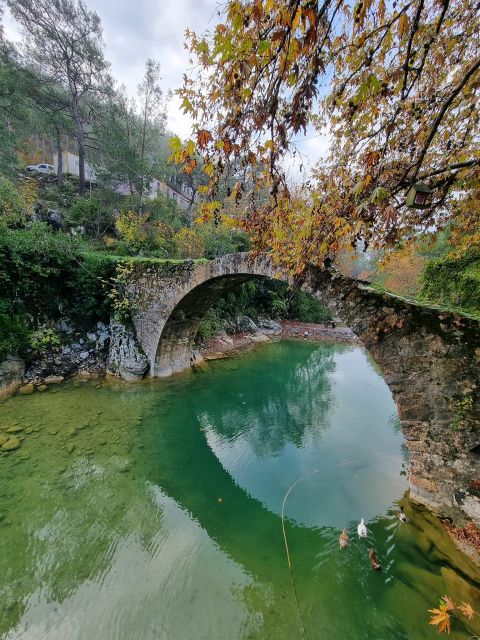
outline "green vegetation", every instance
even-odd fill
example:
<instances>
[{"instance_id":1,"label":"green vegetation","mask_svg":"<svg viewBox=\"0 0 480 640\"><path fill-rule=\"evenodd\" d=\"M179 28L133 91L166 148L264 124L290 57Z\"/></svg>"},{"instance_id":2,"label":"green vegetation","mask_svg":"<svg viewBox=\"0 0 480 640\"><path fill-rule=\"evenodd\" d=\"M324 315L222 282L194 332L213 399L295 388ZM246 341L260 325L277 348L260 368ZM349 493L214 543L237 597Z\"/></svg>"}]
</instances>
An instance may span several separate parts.
<instances>
[{"instance_id":1,"label":"green vegetation","mask_svg":"<svg viewBox=\"0 0 480 640\"><path fill-rule=\"evenodd\" d=\"M213 335L224 326L225 322L234 322L240 316L247 316L256 322L261 316L275 319L295 319L305 322L320 323L331 319L330 311L311 296L298 289L292 290L286 283L273 280L266 280L262 279L247 282L218 300L208 312L200 324L198 338L206 338Z\"/></svg>"},{"instance_id":2,"label":"green vegetation","mask_svg":"<svg viewBox=\"0 0 480 640\"><path fill-rule=\"evenodd\" d=\"M0 223L0 357L11 351L23 352L29 345L36 350L47 339L50 333L41 330L62 317L68 317L80 327L88 328L95 321L108 319L111 304L105 294L105 286L114 273L115 265L111 258L100 253L82 253L83 244L60 232L56 233L45 223L39 222L22 229L13 229Z\"/></svg>"},{"instance_id":3,"label":"green vegetation","mask_svg":"<svg viewBox=\"0 0 480 640\"><path fill-rule=\"evenodd\" d=\"M480 252L476 249L472 249L457 257L447 256L429 261L426 266L422 275L423 286L421 294L425 299L434 301L447 306L456 307L476 315L480 315Z\"/></svg>"},{"instance_id":4,"label":"green vegetation","mask_svg":"<svg viewBox=\"0 0 480 640\"><path fill-rule=\"evenodd\" d=\"M7 2L30 44L24 55L0 33L0 237L0 357L10 351L46 349L57 339L51 332L60 318L67 318L77 326L86 328L99 320L107 320L112 312L125 319L129 314L122 301L122 280L126 263L169 265L188 259L211 260L232 252L250 250L250 239L240 222L246 209L256 210L268 201L269 190L262 181L259 167L245 178L245 156L236 156L215 185L219 202L209 202L206 188L213 167L196 152L193 140L178 163L168 161L171 151L183 146L166 129L166 100L160 89L160 67L154 60L147 60L137 95L131 99L116 87L103 54L101 24L94 12L83 11L76 0L66 0L41 14L33 0ZM423 234L376 254L367 252L352 263L344 242L336 257L338 266L352 276L361 278L398 295L480 316L480 253L477 249L459 250L452 256L452 237L459 246L460 227L448 226L442 234ZM200 326L200 336L207 336L242 315L251 317L292 318L307 322L322 322L330 317L327 310L302 291L291 291L285 283L257 281L245 284L216 303ZM78 175L27 175L25 167L40 162L53 162L53 153L72 152L72 139L82 167ZM70 31L78 35L72 61L73 68L62 58ZM257 185L248 202L242 194L247 179ZM45 59L46 44L59 52L58 60ZM79 94L69 83L71 73L77 74ZM203 130L198 142L207 145L209 133ZM89 183L89 166L94 170L96 178ZM292 245L276 238L279 247ZM303 218L300 200L296 213ZM95 68L95 78L86 71ZM330 250L324 242L321 252Z\"/></svg>"}]
</instances>

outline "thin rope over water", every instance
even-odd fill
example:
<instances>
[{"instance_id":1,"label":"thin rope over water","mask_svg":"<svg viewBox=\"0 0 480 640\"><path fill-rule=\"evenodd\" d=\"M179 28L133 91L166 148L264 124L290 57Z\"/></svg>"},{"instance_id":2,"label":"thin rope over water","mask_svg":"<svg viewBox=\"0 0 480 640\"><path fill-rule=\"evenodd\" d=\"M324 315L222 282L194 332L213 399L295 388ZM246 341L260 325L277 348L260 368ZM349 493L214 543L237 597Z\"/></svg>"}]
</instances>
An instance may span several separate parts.
<instances>
[{"instance_id":1,"label":"thin rope over water","mask_svg":"<svg viewBox=\"0 0 480 640\"><path fill-rule=\"evenodd\" d=\"M288 497L294 488L302 481L314 475L341 467L353 464L358 464L361 462L357 460L353 460L340 463L336 465L322 469L317 469L297 479L289 488L285 494L282 502L281 517L282 529L287 560L293 593L301 629L304 640L308 640L308 637L303 618L301 612L295 583L293 575L293 570L286 532L285 526L284 509Z\"/></svg>"}]
</instances>

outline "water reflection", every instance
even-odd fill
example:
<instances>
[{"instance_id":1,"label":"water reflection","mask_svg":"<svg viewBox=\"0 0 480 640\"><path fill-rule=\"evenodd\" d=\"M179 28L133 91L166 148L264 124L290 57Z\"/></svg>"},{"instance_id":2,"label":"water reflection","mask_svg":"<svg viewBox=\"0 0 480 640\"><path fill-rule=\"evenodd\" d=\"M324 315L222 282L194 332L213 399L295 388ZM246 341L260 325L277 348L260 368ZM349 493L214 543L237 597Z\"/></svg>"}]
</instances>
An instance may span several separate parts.
<instances>
[{"instance_id":1,"label":"water reflection","mask_svg":"<svg viewBox=\"0 0 480 640\"><path fill-rule=\"evenodd\" d=\"M289 444L302 448L306 438L320 440L324 430L330 427L328 416L335 403L330 375L335 369L335 362L331 349L320 346L293 367L285 366L280 352L272 359L265 359L261 362L260 371L251 376L249 371L243 372L240 377L233 374L225 401L219 408L206 397L205 406L209 408L198 416L203 428L211 429L224 440L234 442L242 438L248 439L250 447L257 457L264 457L278 454Z\"/></svg>"},{"instance_id":2,"label":"water reflection","mask_svg":"<svg viewBox=\"0 0 480 640\"><path fill-rule=\"evenodd\" d=\"M426 610L445 592L476 604L479 576L469 563L457 553L434 517L405 505L413 524L401 528L395 516L395 502L402 496L406 482L401 476L401 435L388 420L394 413L392 398L360 349L321 347L301 342L276 344L234 360L216 363L207 373L133 387L76 385L58 392L13 399L0 406L0 425L21 424L25 439L18 453L1 456L0 579L0 637L12 640L104 640L159 639L290 639L300 635L293 603L278 514L284 491L298 476L314 468L330 466L355 454L362 464L321 474L302 485L289 502L287 528L302 611L311 638L374 640L436 638L435 630L428 628ZM385 569L380 576L370 571L365 546L354 539L354 527L361 514L369 520L370 542L374 545ZM339 527L349 526L353 543L345 553L338 548ZM451 636L466 639L463 632Z\"/></svg>"}]
</instances>

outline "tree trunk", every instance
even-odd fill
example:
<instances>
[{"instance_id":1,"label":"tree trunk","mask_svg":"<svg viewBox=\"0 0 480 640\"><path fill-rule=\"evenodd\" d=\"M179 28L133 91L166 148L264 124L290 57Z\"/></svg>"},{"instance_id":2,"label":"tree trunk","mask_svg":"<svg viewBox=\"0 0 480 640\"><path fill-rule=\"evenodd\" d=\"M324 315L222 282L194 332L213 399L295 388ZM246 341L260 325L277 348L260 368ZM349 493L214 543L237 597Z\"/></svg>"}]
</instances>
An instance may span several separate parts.
<instances>
[{"instance_id":1,"label":"tree trunk","mask_svg":"<svg viewBox=\"0 0 480 640\"><path fill-rule=\"evenodd\" d=\"M85 193L85 154L83 144L83 132L82 130L81 135L77 136L78 149L79 161L79 193L82 197Z\"/></svg>"},{"instance_id":2,"label":"tree trunk","mask_svg":"<svg viewBox=\"0 0 480 640\"><path fill-rule=\"evenodd\" d=\"M84 139L84 135L83 124L76 97L74 97L72 101L72 108L76 126L76 134L79 162L79 193L81 197L85 194L85 162Z\"/></svg>"},{"instance_id":3,"label":"tree trunk","mask_svg":"<svg viewBox=\"0 0 480 640\"><path fill-rule=\"evenodd\" d=\"M63 156L61 140L61 136L60 132L58 128L56 128L56 136L57 158L57 184L60 189L63 184Z\"/></svg>"}]
</instances>

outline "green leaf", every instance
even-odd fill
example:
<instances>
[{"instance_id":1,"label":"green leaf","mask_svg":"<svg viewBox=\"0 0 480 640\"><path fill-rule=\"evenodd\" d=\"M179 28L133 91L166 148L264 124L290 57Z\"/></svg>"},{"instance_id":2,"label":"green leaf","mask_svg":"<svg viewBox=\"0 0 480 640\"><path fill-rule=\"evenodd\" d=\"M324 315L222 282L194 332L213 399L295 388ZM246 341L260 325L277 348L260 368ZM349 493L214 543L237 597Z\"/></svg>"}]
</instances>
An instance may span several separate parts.
<instances>
[{"instance_id":1,"label":"green leaf","mask_svg":"<svg viewBox=\"0 0 480 640\"><path fill-rule=\"evenodd\" d=\"M243 16L239 13L237 13L233 16L232 21L232 25L234 29L237 33L240 31L243 26Z\"/></svg>"},{"instance_id":2,"label":"green leaf","mask_svg":"<svg viewBox=\"0 0 480 640\"><path fill-rule=\"evenodd\" d=\"M268 51L270 49L271 43L269 40L261 40L258 47L258 52L261 56L262 55Z\"/></svg>"}]
</instances>

